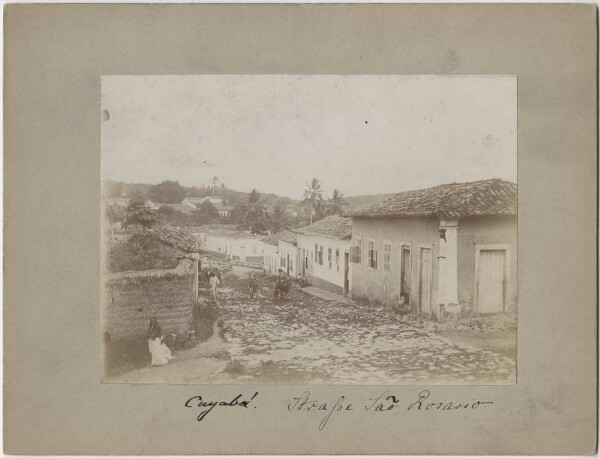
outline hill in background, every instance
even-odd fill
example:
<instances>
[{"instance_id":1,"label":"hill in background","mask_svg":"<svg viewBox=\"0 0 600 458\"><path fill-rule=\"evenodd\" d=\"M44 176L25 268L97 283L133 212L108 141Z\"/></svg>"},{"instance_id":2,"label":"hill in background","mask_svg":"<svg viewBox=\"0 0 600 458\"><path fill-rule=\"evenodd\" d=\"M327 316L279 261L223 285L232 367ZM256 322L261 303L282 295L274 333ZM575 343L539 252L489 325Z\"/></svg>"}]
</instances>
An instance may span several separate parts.
<instances>
[{"instance_id":1,"label":"hill in background","mask_svg":"<svg viewBox=\"0 0 600 458\"><path fill-rule=\"evenodd\" d=\"M353 196L345 196L344 199L349 204L344 208L348 212L363 209L375 204L383 201L395 195L393 192L389 194L384 194ZM153 185L142 183L133 183L113 182L109 180L106 182L114 187L116 184L115 192L111 197L129 197L134 194L139 193L147 195ZM232 205L247 200L249 193L235 190L225 187L217 187L214 195L222 197ZM295 206L300 204L300 201L270 193L267 194L261 193L261 202L270 206ZM187 197L201 197L213 195L212 187L207 186L203 187L184 187Z\"/></svg>"}]
</instances>

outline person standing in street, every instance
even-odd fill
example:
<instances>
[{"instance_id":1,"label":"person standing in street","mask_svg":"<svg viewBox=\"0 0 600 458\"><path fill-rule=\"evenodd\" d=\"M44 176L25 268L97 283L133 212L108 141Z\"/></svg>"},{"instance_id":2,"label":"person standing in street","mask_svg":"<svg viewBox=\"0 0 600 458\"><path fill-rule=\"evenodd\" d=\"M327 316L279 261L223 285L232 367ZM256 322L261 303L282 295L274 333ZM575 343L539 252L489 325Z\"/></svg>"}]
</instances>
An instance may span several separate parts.
<instances>
[{"instance_id":1,"label":"person standing in street","mask_svg":"<svg viewBox=\"0 0 600 458\"><path fill-rule=\"evenodd\" d=\"M210 279L210 285L212 290L213 298L213 299L217 300L217 290L218 286L220 283L218 276L214 273L213 273Z\"/></svg>"}]
</instances>

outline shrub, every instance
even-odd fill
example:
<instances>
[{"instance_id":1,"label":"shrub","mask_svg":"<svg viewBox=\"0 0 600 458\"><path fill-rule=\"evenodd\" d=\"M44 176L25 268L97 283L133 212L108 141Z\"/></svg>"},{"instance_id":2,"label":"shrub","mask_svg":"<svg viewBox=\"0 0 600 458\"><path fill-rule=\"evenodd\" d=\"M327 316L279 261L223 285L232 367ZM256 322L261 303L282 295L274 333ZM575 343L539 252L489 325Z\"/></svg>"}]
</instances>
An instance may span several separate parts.
<instances>
[{"instance_id":1,"label":"shrub","mask_svg":"<svg viewBox=\"0 0 600 458\"><path fill-rule=\"evenodd\" d=\"M224 369L224 372L229 374L238 375L243 374L247 371L246 370L242 363L238 360L232 360L227 363Z\"/></svg>"},{"instance_id":2,"label":"shrub","mask_svg":"<svg viewBox=\"0 0 600 458\"><path fill-rule=\"evenodd\" d=\"M128 271L132 270L136 271L156 269L171 269L177 267L178 263L177 258L178 254L176 250L158 241L154 237L143 231L136 231L126 240L114 243L111 247L109 257L109 269L114 272Z\"/></svg>"}]
</instances>

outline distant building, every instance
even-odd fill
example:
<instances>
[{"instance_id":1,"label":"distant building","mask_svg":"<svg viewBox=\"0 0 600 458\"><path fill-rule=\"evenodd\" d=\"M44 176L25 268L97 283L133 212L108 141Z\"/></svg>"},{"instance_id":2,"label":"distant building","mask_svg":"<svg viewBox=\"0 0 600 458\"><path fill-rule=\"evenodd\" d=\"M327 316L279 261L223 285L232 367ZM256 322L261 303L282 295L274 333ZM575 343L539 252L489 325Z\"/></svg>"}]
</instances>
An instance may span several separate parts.
<instances>
[{"instance_id":1,"label":"distant building","mask_svg":"<svg viewBox=\"0 0 600 458\"><path fill-rule=\"evenodd\" d=\"M203 249L216 253L220 253L227 259L243 263L264 264L264 245L261 240L261 236L254 235L247 231L237 229L232 225L206 225L208 226L189 228L198 240Z\"/></svg>"},{"instance_id":2,"label":"distant building","mask_svg":"<svg viewBox=\"0 0 600 458\"><path fill-rule=\"evenodd\" d=\"M300 261L299 274L303 276L312 284L318 287L342 294L348 294L350 290L350 266L349 262L350 242L352 235L352 220L338 216L329 216L309 226L293 230L297 235L297 247Z\"/></svg>"},{"instance_id":3,"label":"distant building","mask_svg":"<svg viewBox=\"0 0 600 458\"><path fill-rule=\"evenodd\" d=\"M199 205L206 201L208 201L216 206L223 206L224 202L224 199L220 197L210 196L203 197L188 197L183 200L182 204L191 207L195 209L197 205Z\"/></svg>"},{"instance_id":4,"label":"distant building","mask_svg":"<svg viewBox=\"0 0 600 458\"><path fill-rule=\"evenodd\" d=\"M230 206L229 206L220 205L216 206L217 213L218 211L219 216L226 217L230 217L234 207Z\"/></svg>"},{"instance_id":5,"label":"distant building","mask_svg":"<svg viewBox=\"0 0 600 458\"><path fill-rule=\"evenodd\" d=\"M267 275L276 275L278 271L280 258L279 257L279 242L275 236L271 236L261 239L263 243L264 256L263 269Z\"/></svg>"},{"instance_id":6,"label":"distant building","mask_svg":"<svg viewBox=\"0 0 600 458\"><path fill-rule=\"evenodd\" d=\"M153 210L157 210L164 204L158 203L153 202L153 201L148 199L148 200L145 201L145 205L149 208Z\"/></svg>"},{"instance_id":7,"label":"distant building","mask_svg":"<svg viewBox=\"0 0 600 458\"><path fill-rule=\"evenodd\" d=\"M501 313L516 305L517 288L517 185L506 181L493 179L467 183L455 183L414 191L404 192L366 209L354 211L347 214L353 220L351 257L352 265L352 295L371 299L392 305L402 300L416 313L422 313L441 320L470 313Z\"/></svg>"},{"instance_id":8,"label":"distant building","mask_svg":"<svg viewBox=\"0 0 600 458\"><path fill-rule=\"evenodd\" d=\"M261 239L264 243L265 251L264 269L267 274L276 274L280 269L290 276L295 278L300 275L300 260L298 255L297 242L297 235L291 231L285 230L271 236Z\"/></svg>"}]
</instances>

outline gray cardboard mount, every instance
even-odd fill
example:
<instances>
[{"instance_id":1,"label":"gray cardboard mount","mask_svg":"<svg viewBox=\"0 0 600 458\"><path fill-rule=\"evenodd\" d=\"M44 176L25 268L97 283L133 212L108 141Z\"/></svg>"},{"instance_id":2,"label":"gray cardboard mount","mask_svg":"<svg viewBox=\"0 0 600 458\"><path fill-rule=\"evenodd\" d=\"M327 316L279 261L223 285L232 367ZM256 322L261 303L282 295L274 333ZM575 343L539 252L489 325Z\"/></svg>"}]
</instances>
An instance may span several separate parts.
<instances>
[{"instance_id":1,"label":"gray cardboard mount","mask_svg":"<svg viewBox=\"0 0 600 458\"><path fill-rule=\"evenodd\" d=\"M4 142L5 191L4 204L4 447L9 454L189 454L262 453L383 454L589 454L596 450L597 317L596 286L596 183L597 177L596 6L582 4L472 5L127 5L5 5ZM306 389L300 386L262 386L104 385L100 383L100 244L99 240L100 76L122 74L203 74L208 73L384 74L514 74L518 75L519 287L518 378L517 386L431 386L432 397L445 401L494 400L493 408L456 412L406 411L423 387L311 386L313 397L333 403L341 394L359 406L352 414L334 416L322 432L318 432L319 415L288 412L288 401ZM253 409L217 409L202 423L182 404L194 394L213 399L230 399L239 393L249 396L258 390ZM386 388L401 398L402 407L388 413L368 414L361 405Z\"/></svg>"}]
</instances>

